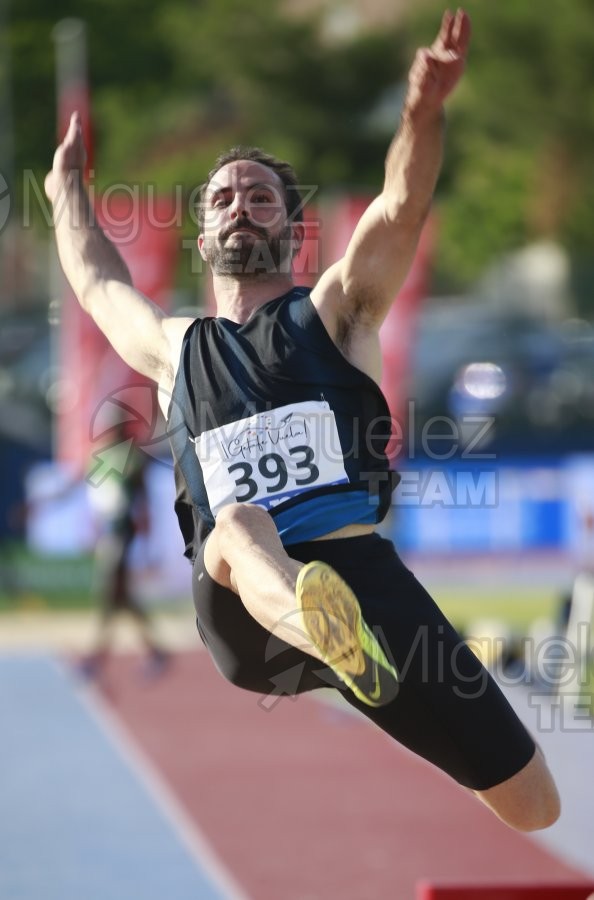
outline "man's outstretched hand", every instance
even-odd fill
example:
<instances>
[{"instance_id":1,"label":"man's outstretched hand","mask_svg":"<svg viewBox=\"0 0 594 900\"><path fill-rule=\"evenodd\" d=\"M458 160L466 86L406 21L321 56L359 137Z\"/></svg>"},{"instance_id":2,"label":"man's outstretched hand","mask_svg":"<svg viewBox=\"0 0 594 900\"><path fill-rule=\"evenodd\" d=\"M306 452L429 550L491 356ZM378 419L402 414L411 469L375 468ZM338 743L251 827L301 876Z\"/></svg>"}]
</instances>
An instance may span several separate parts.
<instances>
[{"instance_id":1,"label":"man's outstretched hand","mask_svg":"<svg viewBox=\"0 0 594 900\"><path fill-rule=\"evenodd\" d=\"M47 175L44 183L45 191L49 199L53 203L71 174L82 176L86 160L86 153L83 140L81 118L79 112L74 112L71 117L68 129L62 142L55 151L52 169Z\"/></svg>"},{"instance_id":2,"label":"man's outstretched hand","mask_svg":"<svg viewBox=\"0 0 594 900\"><path fill-rule=\"evenodd\" d=\"M447 97L455 87L463 72L470 39L471 30L470 19L464 10L458 9L454 15L448 9L444 14L439 32L431 47L418 50L409 74L409 86L406 104L410 112L432 112L440 108Z\"/></svg>"}]
</instances>

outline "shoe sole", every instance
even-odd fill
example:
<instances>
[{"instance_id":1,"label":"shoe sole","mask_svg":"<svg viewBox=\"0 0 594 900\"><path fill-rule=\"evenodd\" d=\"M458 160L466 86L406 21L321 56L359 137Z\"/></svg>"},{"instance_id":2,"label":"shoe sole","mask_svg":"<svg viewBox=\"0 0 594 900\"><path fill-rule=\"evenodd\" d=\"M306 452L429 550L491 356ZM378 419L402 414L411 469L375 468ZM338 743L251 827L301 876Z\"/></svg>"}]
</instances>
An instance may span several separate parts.
<instances>
[{"instance_id":1,"label":"shoe sole","mask_svg":"<svg viewBox=\"0 0 594 900\"><path fill-rule=\"evenodd\" d=\"M375 707L382 706L394 700L399 688L397 671L389 662L378 642L363 619L359 603L354 593L342 578L329 566L323 562L313 561L304 566L299 573L296 585L296 596L303 618L304 626L309 638L322 656L325 662L358 698L367 705Z\"/></svg>"}]
</instances>

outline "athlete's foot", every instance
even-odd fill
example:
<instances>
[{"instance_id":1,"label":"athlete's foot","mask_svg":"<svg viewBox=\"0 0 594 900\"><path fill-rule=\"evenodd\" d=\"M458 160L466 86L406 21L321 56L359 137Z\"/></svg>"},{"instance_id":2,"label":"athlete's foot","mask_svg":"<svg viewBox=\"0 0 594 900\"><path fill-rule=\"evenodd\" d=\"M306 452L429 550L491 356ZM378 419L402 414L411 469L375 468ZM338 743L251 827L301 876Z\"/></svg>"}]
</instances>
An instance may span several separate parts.
<instances>
[{"instance_id":1,"label":"athlete's foot","mask_svg":"<svg viewBox=\"0 0 594 900\"><path fill-rule=\"evenodd\" d=\"M378 642L363 619L358 600L348 585L329 565L314 560L300 570L296 585L296 596L301 611L306 632L326 663L362 702L375 707L385 705L395 698L399 688L397 671L390 663Z\"/></svg>"}]
</instances>

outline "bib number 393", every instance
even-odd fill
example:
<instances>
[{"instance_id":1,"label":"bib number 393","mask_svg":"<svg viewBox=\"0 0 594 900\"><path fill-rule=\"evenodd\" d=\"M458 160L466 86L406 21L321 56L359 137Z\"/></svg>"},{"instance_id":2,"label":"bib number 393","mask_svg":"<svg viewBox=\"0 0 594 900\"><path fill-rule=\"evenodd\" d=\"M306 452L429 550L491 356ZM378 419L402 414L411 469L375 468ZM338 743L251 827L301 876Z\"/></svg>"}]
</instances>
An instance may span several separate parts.
<instances>
[{"instance_id":1,"label":"bib number 393","mask_svg":"<svg viewBox=\"0 0 594 900\"><path fill-rule=\"evenodd\" d=\"M325 401L305 401L254 415L203 433L195 442L196 450L202 469L210 506L215 517L221 507L231 502L254 502L269 508L306 490L327 485L348 482L334 414Z\"/></svg>"}]
</instances>

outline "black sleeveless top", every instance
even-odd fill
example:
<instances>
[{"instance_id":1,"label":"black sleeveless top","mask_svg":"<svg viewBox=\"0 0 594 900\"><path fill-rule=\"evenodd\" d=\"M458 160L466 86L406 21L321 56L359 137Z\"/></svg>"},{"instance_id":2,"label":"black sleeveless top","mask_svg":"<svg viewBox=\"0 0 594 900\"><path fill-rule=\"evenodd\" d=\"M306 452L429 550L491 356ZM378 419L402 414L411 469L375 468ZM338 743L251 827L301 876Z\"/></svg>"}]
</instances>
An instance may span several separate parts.
<instances>
[{"instance_id":1,"label":"black sleeveless top","mask_svg":"<svg viewBox=\"0 0 594 900\"><path fill-rule=\"evenodd\" d=\"M175 508L186 545L185 555L192 559L214 525L216 513L225 503L250 501L264 506L273 516L283 543L309 540L352 522L378 523L385 517L399 476L389 468L385 450L392 429L388 405L376 382L345 360L323 326L305 288L294 288L288 293L261 306L244 325L219 317L196 319L185 334L168 417L168 434L173 450L177 495Z\"/></svg>"}]
</instances>

